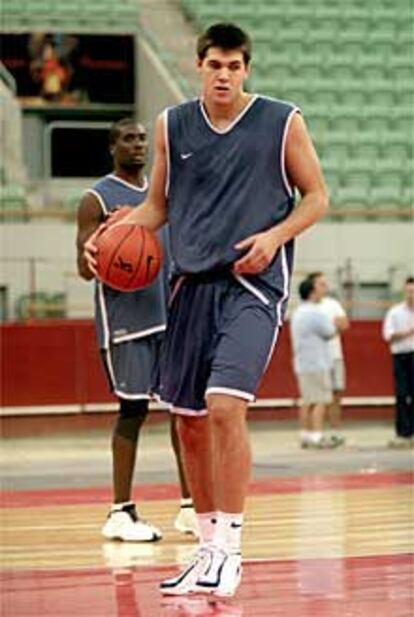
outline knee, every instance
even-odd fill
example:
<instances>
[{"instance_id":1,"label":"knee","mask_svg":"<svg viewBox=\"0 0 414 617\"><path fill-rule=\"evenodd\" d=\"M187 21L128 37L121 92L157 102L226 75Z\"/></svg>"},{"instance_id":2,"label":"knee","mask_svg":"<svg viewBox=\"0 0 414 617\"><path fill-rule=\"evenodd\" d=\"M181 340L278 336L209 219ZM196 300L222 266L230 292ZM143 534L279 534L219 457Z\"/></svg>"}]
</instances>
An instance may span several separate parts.
<instances>
[{"instance_id":1,"label":"knee","mask_svg":"<svg viewBox=\"0 0 414 617\"><path fill-rule=\"evenodd\" d=\"M223 432L228 435L232 433L237 433L245 427L245 423L247 407L246 401L229 396L210 396L208 402L208 410L214 432Z\"/></svg>"},{"instance_id":2,"label":"knee","mask_svg":"<svg viewBox=\"0 0 414 617\"><path fill-rule=\"evenodd\" d=\"M140 400L132 401L124 399L120 399L120 406L119 413L114 428L113 437L121 437L131 442L136 442L138 439L140 429L146 418L148 413L148 400Z\"/></svg>"},{"instance_id":3,"label":"knee","mask_svg":"<svg viewBox=\"0 0 414 617\"><path fill-rule=\"evenodd\" d=\"M207 443L208 439L206 432L208 430L207 417L196 418L190 417L180 416L177 418L178 422L178 434L181 445L182 444L186 451L196 451L205 444Z\"/></svg>"}]
</instances>

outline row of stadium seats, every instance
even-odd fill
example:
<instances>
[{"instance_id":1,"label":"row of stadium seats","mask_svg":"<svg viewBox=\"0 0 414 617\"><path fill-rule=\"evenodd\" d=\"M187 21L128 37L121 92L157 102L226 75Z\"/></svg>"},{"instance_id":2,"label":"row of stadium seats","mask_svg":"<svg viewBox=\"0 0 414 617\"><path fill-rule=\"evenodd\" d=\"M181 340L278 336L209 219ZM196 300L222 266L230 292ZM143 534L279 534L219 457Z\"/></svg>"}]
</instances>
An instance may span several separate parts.
<instances>
[{"instance_id":1,"label":"row of stadium seats","mask_svg":"<svg viewBox=\"0 0 414 617\"><path fill-rule=\"evenodd\" d=\"M346 209L359 214L363 212L370 216L385 212L406 216L412 215L414 202L413 187L414 170L412 137L414 125L413 33L411 0L400 0L395 4L389 0L349 0L345 3L335 0L265 0L259 3L249 0L242 3L237 0L181 0L184 11L193 21L198 30L215 21L226 19L239 23L249 31L253 40L253 70L248 86L250 90L294 102L302 108L316 145L331 194L331 216Z\"/></svg>"},{"instance_id":2,"label":"row of stadium seats","mask_svg":"<svg viewBox=\"0 0 414 617\"><path fill-rule=\"evenodd\" d=\"M88 27L91 32L101 31L108 32L120 31L129 32L137 30L138 4L137 0L101 0L97 2L85 2L81 0L72 0L68 2L55 2L51 0L2 0L2 24L8 30L46 28L66 30L70 27L75 32Z\"/></svg>"},{"instance_id":3,"label":"row of stadium seats","mask_svg":"<svg viewBox=\"0 0 414 617\"><path fill-rule=\"evenodd\" d=\"M66 315L66 298L65 294L60 292L55 293L37 292L30 294L25 294L19 297L16 302L16 308L15 312L18 319L24 320L36 318L64 318Z\"/></svg>"}]
</instances>

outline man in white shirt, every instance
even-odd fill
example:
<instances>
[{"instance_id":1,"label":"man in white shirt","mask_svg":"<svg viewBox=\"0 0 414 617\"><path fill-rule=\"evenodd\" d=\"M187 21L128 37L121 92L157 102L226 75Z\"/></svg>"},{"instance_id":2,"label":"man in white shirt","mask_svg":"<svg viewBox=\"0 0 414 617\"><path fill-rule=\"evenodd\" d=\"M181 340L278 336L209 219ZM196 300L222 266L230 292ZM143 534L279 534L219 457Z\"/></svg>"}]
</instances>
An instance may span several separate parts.
<instances>
[{"instance_id":1,"label":"man in white shirt","mask_svg":"<svg viewBox=\"0 0 414 617\"><path fill-rule=\"evenodd\" d=\"M395 420L396 438L389 443L390 447L414 447L414 441L414 277L410 277L405 280L404 291L404 301L391 307L386 314L383 325L383 338L389 343L392 356L396 399L396 415Z\"/></svg>"},{"instance_id":2,"label":"man in white shirt","mask_svg":"<svg viewBox=\"0 0 414 617\"><path fill-rule=\"evenodd\" d=\"M319 303L319 307L332 323L335 323L338 328L336 335L329 342L329 350L332 362L330 374L332 393L332 401L328 408L328 413L327 415L331 430L331 434L329 437L335 447L345 444L345 439L341 433L342 416L341 403L341 398L345 389L346 379L346 373L340 333L349 328L349 322L345 311L339 301L329 295L329 283L326 275L322 272L315 272L310 274L308 278L312 281L317 292L321 299Z\"/></svg>"},{"instance_id":3,"label":"man in white shirt","mask_svg":"<svg viewBox=\"0 0 414 617\"><path fill-rule=\"evenodd\" d=\"M302 301L298 308L294 311L291 321L291 333L294 357L294 368L297 379L302 401L300 413L301 447L308 448L332 448L338 446L324 435L324 422L328 409L332 402L333 396L331 381L332 360L329 343L337 334L341 326L336 318L332 319L319 310L322 297L320 289L316 289L314 283L310 278L306 278L299 286L299 294Z\"/></svg>"}]
</instances>

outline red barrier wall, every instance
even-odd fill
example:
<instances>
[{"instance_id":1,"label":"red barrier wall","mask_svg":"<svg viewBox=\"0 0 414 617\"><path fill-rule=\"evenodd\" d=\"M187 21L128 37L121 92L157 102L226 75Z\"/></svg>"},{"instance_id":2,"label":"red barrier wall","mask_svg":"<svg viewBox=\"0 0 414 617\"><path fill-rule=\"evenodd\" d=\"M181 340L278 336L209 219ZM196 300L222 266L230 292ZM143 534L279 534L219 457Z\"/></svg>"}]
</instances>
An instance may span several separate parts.
<instances>
[{"instance_id":1,"label":"red barrier wall","mask_svg":"<svg viewBox=\"0 0 414 617\"><path fill-rule=\"evenodd\" d=\"M91 321L75 320L55 321L38 321L26 324L19 323L2 325L0 329L2 353L2 375L1 406L10 406L99 403L114 400L108 392L96 345L94 327ZM343 337L348 373L347 396L392 396L391 362L388 349L381 339L381 327L379 322L355 321ZM294 397L297 393L292 367L289 328L285 327L281 333L276 350L260 389L259 396L263 398Z\"/></svg>"}]
</instances>

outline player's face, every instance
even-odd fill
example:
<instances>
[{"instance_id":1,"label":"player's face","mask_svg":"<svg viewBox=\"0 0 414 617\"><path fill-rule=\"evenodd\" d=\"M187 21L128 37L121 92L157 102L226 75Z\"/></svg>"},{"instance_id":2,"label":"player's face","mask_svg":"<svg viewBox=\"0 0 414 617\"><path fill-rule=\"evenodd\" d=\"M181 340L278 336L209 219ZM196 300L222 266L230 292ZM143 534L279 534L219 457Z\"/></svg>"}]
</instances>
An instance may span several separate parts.
<instances>
[{"instance_id":1,"label":"player's face","mask_svg":"<svg viewBox=\"0 0 414 617\"><path fill-rule=\"evenodd\" d=\"M319 300L326 296L329 290L329 285L327 279L324 275L320 275L322 276L318 276L314 282L314 288Z\"/></svg>"},{"instance_id":2,"label":"player's face","mask_svg":"<svg viewBox=\"0 0 414 617\"><path fill-rule=\"evenodd\" d=\"M242 51L238 50L226 50L216 47L211 47L202 61L198 61L198 70L201 78L202 86L202 94L205 101L218 105L231 105L243 91L243 85L249 73L249 68L245 63Z\"/></svg>"},{"instance_id":3,"label":"player's face","mask_svg":"<svg viewBox=\"0 0 414 617\"><path fill-rule=\"evenodd\" d=\"M414 283L406 283L404 289L404 294L406 303L411 307L414 307Z\"/></svg>"},{"instance_id":4,"label":"player's face","mask_svg":"<svg viewBox=\"0 0 414 617\"><path fill-rule=\"evenodd\" d=\"M123 127L115 144L113 150L114 161L121 167L127 168L142 167L146 164L148 149L148 142L146 130L141 124L131 124L131 125Z\"/></svg>"}]
</instances>

